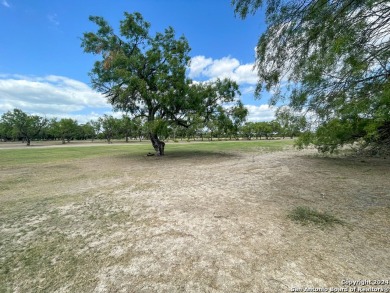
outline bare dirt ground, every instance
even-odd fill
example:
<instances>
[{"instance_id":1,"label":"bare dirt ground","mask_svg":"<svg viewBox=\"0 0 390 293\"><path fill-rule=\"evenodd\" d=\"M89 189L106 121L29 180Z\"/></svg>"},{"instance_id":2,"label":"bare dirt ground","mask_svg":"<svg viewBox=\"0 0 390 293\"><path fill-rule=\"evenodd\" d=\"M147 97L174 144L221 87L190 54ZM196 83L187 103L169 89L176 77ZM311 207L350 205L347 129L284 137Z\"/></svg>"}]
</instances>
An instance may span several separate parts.
<instances>
[{"instance_id":1,"label":"bare dirt ground","mask_svg":"<svg viewBox=\"0 0 390 293\"><path fill-rule=\"evenodd\" d=\"M311 150L303 151L288 150L274 153L230 153L186 158L173 156L132 158L107 158L100 160L83 160L77 163L48 165L28 176L26 168L18 168L1 176L23 177L26 181L20 185L18 200L24 209L23 216L10 209L9 216L0 226L1 233L17 235L10 240L13 248L2 252L3 258L14 257L7 285L15 292L35 292L47 290L53 292L170 292L287 292L308 288L346 288L350 291L353 286L348 287L342 280L381 280L390 278L390 160L382 158L368 159L342 157L334 158L319 157ZM328 212L345 223L322 229L312 225L303 226L286 217L296 206L305 206ZM45 258L47 262L39 261L34 273L21 277L23 269L18 268L23 259L17 255L39 246L37 259ZM15 200L13 191L2 190L2 202ZM32 198L47 197L37 205L32 204ZM31 179L39 184L24 184ZM390 285L373 287L385 289Z\"/></svg>"}]
</instances>

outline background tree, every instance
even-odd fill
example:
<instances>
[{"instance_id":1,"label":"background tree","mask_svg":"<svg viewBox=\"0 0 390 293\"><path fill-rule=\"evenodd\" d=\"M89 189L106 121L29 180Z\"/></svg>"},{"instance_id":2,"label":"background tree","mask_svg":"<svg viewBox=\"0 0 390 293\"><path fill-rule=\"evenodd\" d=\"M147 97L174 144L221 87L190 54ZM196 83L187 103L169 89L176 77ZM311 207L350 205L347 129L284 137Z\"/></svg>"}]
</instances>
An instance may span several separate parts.
<instances>
[{"instance_id":1,"label":"background tree","mask_svg":"<svg viewBox=\"0 0 390 293\"><path fill-rule=\"evenodd\" d=\"M186 136L188 140L192 138L195 140L196 136L198 133L198 129L203 126L203 123L197 123L193 121L189 127L185 128L185 136Z\"/></svg>"},{"instance_id":2,"label":"background tree","mask_svg":"<svg viewBox=\"0 0 390 293\"><path fill-rule=\"evenodd\" d=\"M289 106L296 111L308 111L315 114L316 122L320 127L304 144L313 143L321 150L332 150L346 143L363 138L367 143L383 145L388 149L389 145L386 140L390 133L390 62L390 40L389 36L390 26L390 6L388 1L380 0L359 1L355 0L330 1L326 0L232 0L236 13L244 18L250 13L254 13L263 5L266 9L267 28L258 41L256 65L259 78L256 92L258 96L264 88L275 92L271 100L272 105L285 98L289 99ZM350 125L344 126L344 132L361 126L359 130L341 138L332 130L336 120ZM330 136L324 140L320 137L325 134ZM362 118L367 123L359 123ZM324 131L328 126L330 131Z\"/></svg>"},{"instance_id":3,"label":"background tree","mask_svg":"<svg viewBox=\"0 0 390 293\"><path fill-rule=\"evenodd\" d=\"M260 138L261 141L262 136L265 136L269 131L267 130L268 126L267 122L253 122L252 125L252 135L255 136L256 139Z\"/></svg>"},{"instance_id":4,"label":"background tree","mask_svg":"<svg viewBox=\"0 0 390 293\"><path fill-rule=\"evenodd\" d=\"M268 123L268 124L270 128L270 130L269 137L267 137L267 140L270 136L272 138L276 135L280 135L281 127L278 121L274 120L273 120L269 122Z\"/></svg>"},{"instance_id":5,"label":"background tree","mask_svg":"<svg viewBox=\"0 0 390 293\"><path fill-rule=\"evenodd\" d=\"M276 120L280 126L280 134L284 139L286 135L292 138L298 136L301 132L305 130L306 124L307 124L305 116L299 114L294 112L290 107L284 106L278 108L275 114Z\"/></svg>"},{"instance_id":6,"label":"background tree","mask_svg":"<svg viewBox=\"0 0 390 293\"><path fill-rule=\"evenodd\" d=\"M99 118L103 131L103 134L107 140L108 143L112 143L111 140L113 138L119 134L121 129L121 122L119 119L115 118L111 115L106 115L106 113L103 117Z\"/></svg>"},{"instance_id":7,"label":"background tree","mask_svg":"<svg viewBox=\"0 0 390 293\"><path fill-rule=\"evenodd\" d=\"M47 124L48 120L45 118L35 115L30 115L26 113L19 109L14 109L13 111L9 111L3 114L1 119L3 124L4 132L8 133L12 133L13 136L22 138L27 144L27 146L30 146L31 140L37 137L40 133L43 127Z\"/></svg>"},{"instance_id":8,"label":"background tree","mask_svg":"<svg viewBox=\"0 0 390 293\"><path fill-rule=\"evenodd\" d=\"M46 132L49 138L50 139L54 140L59 139L59 135L58 135L56 127L57 127L57 122L58 124L57 118L53 118L49 119L47 124L46 127Z\"/></svg>"},{"instance_id":9,"label":"background tree","mask_svg":"<svg viewBox=\"0 0 390 293\"><path fill-rule=\"evenodd\" d=\"M222 137L226 137L229 131L233 126L233 124L228 114L223 108L222 106L218 106L217 110L211 119L212 120L211 122L213 123L208 123L209 128L212 133L212 137L213 135L215 136L219 139Z\"/></svg>"},{"instance_id":10,"label":"background tree","mask_svg":"<svg viewBox=\"0 0 390 293\"><path fill-rule=\"evenodd\" d=\"M208 139L212 141L214 136L215 137L216 137L218 132L218 125L216 120L208 120L205 126L206 126Z\"/></svg>"},{"instance_id":11,"label":"background tree","mask_svg":"<svg viewBox=\"0 0 390 293\"><path fill-rule=\"evenodd\" d=\"M216 114L214 118L216 122L217 130L218 135L225 137L229 137L230 139L234 136L237 137L238 133L238 129L246 119L247 115L248 115L248 111L240 101L236 105L233 109L228 110L221 106L217 108Z\"/></svg>"},{"instance_id":12,"label":"background tree","mask_svg":"<svg viewBox=\"0 0 390 293\"><path fill-rule=\"evenodd\" d=\"M137 117L133 119L134 127L135 138L138 138L140 142L143 138L148 135L148 132L145 126L144 119L141 117Z\"/></svg>"},{"instance_id":13,"label":"background tree","mask_svg":"<svg viewBox=\"0 0 390 293\"><path fill-rule=\"evenodd\" d=\"M96 135L94 126L90 123L92 122L87 122L87 123L80 125L81 138L85 140L90 139L93 141Z\"/></svg>"},{"instance_id":14,"label":"background tree","mask_svg":"<svg viewBox=\"0 0 390 293\"><path fill-rule=\"evenodd\" d=\"M268 141L269 138L273 130L272 124L269 122L257 122L255 123L254 124L254 130L256 138L259 137L265 136Z\"/></svg>"},{"instance_id":15,"label":"background tree","mask_svg":"<svg viewBox=\"0 0 390 293\"><path fill-rule=\"evenodd\" d=\"M89 122L92 127L93 127L94 131L94 136L92 140L98 136L101 132L101 123L98 118L98 120L90 120Z\"/></svg>"},{"instance_id":16,"label":"background tree","mask_svg":"<svg viewBox=\"0 0 390 293\"><path fill-rule=\"evenodd\" d=\"M135 127L134 123L130 117L124 114L122 117L119 122L120 124L119 129L120 127L120 133L124 136L127 143L129 140L129 138L134 131L135 133Z\"/></svg>"},{"instance_id":17,"label":"background tree","mask_svg":"<svg viewBox=\"0 0 390 293\"><path fill-rule=\"evenodd\" d=\"M229 131L230 131L230 135L234 136L237 140L238 139L239 131L242 126L245 122L249 112L247 108L246 109L240 100L235 107L231 110L231 114L232 126Z\"/></svg>"},{"instance_id":18,"label":"background tree","mask_svg":"<svg viewBox=\"0 0 390 293\"><path fill-rule=\"evenodd\" d=\"M248 139L248 140L252 140L251 139L255 133L255 126L253 122L246 122L241 128L241 132L242 136Z\"/></svg>"},{"instance_id":19,"label":"background tree","mask_svg":"<svg viewBox=\"0 0 390 293\"><path fill-rule=\"evenodd\" d=\"M5 127L3 122L0 121L0 139L1 141L6 139L5 131Z\"/></svg>"},{"instance_id":20,"label":"background tree","mask_svg":"<svg viewBox=\"0 0 390 293\"><path fill-rule=\"evenodd\" d=\"M12 138L12 132L11 134L12 129L13 128L9 126L5 120L4 122L2 118L0 121L0 138L4 141L6 141Z\"/></svg>"},{"instance_id":21,"label":"background tree","mask_svg":"<svg viewBox=\"0 0 390 293\"><path fill-rule=\"evenodd\" d=\"M140 13L129 14L125 12L125 18L120 23L120 35L115 34L113 28L101 17L93 16L89 19L98 26L97 32L85 32L81 44L85 52L101 55L102 60L96 62L91 72L92 84L94 88L105 95L116 110L122 110L135 117L142 117L146 119L146 123L152 144L158 155L163 155L165 143L159 139L160 131L167 132L169 124L175 124L187 127L191 124L193 115L203 116L205 121L215 111L219 104L233 102L238 92L237 84L229 80L221 80L211 83L194 84L185 76L190 60L189 54L190 48L187 41L183 36L176 39L173 28L169 27L162 33L157 33L153 36L149 33L150 24L144 20Z\"/></svg>"},{"instance_id":22,"label":"background tree","mask_svg":"<svg viewBox=\"0 0 390 293\"><path fill-rule=\"evenodd\" d=\"M5 141L7 141L8 140L10 136L8 132L6 124L0 120L0 140Z\"/></svg>"},{"instance_id":23,"label":"background tree","mask_svg":"<svg viewBox=\"0 0 390 293\"><path fill-rule=\"evenodd\" d=\"M61 139L62 143L63 144L64 144L77 136L79 132L79 127L77 121L70 118L63 118L58 121L55 119L52 120L50 124L51 132L55 137Z\"/></svg>"}]
</instances>

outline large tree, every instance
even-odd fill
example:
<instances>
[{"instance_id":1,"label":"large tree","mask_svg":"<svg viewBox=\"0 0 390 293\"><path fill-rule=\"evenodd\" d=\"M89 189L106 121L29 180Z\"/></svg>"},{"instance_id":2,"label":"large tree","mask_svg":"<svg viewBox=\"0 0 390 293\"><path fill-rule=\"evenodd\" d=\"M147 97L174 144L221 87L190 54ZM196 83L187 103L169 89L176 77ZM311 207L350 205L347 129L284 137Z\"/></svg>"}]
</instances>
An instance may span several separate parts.
<instances>
[{"instance_id":1,"label":"large tree","mask_svg":"<svg viewBox=\"0 0 390 293\"><path fill-rule=\"evenodd\" d=\"M97 32L85 32L81 42L85 52L101 55L102 59L96 62L91 72L92 83L94 88L105 95L116 110L121 110L135 117L142 117L146 119L151 141L158 155L163 155L165 143L159 139L159 133L167 131L168 124L175 124L187 127L191 124L193 117L199 116L207 120L216 110L220 104L233 102L235 97L239 93L237 84L229 80L221 80L211 83L204 83L196 84L186 77L186 73L190 60L189 54L190 48L184 36L176 38L173 28L169 27L164 32L153 35L149 32L150 24L144 20L140 13L129 14L125 12L125 18L120 23L119 35L115 33L113 28L101 17L93 16L89 19L98 26Z\"/></svg>"},{"instance_id":2,"label":"large tree","mask_svg":"<svg viewBox=\"0 0 390 293\"><path fill-rule=\"evenodd\" d=\"M267 28L258 41L256 64L259 80L256 92L259 96L263 89L273 90L272 104L285 100L289 101L289 105L292 109L309 113L314 116L318 131L305 143L314 142L320 150L331 151L340 146L363 138L365 142L390 146L390 72L390 6L388 0L236 0L232 0L236 13L243 18L255 12L261 7L265 7ZM335 121L342 122L335 124L343 125L345 133L341 141L333 130L325 132L325 128L334 129ZM348 129L354 130L348 136ZM324 135L328 136L325 140L320 137Z\"/></svg>"}]
</instances>

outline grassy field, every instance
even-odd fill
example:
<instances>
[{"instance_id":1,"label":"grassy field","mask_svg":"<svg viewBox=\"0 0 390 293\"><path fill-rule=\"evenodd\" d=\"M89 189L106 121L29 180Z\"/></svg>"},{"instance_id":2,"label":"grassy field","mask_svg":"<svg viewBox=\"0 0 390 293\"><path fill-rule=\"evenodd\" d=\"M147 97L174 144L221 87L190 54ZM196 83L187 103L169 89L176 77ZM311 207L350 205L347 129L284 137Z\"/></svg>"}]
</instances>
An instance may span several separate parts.
<instances>
[{"instance_id":1,"label":"grassy field","mask_svg":"<svg viewBox=\"0 0 390 293\"><path fill-rule=\"evenodd\" d=\"M1 155L0 160L0 165L6 165L52 163L62 161L68 161L101 157L129 156L134 157L141 156L150 152L154 152L150 142L132 142L127 144L111 144L93 143L84 145L75 143L66 145L54 145L41 143L37 146L18 148L2 149L0 144ZM171 142L167 143L166 150L167 157L188 156L198 156L231 151L276 151L293 145L293 140L287 139L285 140L261 140L243 141L181 142L177 143ZM3 145L8 145L4 142ZM19 147L23 145L18 144Z\"/></svg>"},{"instance_id":2,"label":"grassy field","mask_svg":"<svg viewBox=\"0 0 390 293\"><path fill-rule=\"evenodd\" d=\"M388 160L337 158L320 158L310 152L302 153L292 150L292 140L213 142L168 143L165 157L146 157L147 153L152 151L150 144L143 143L96 145L39 146L13 149L7 148L0 149L0 292L289 292L292 286L340 286L341 278L383 278L389 276L389 247L388 228L390 223L389 182L385 179L390 167ZM304 214L305 226L289 218L296 209L311 212ZM328 228L310 223L310 218L323 219L324 215L334 223Z\"/></svg>"}]
</instances>

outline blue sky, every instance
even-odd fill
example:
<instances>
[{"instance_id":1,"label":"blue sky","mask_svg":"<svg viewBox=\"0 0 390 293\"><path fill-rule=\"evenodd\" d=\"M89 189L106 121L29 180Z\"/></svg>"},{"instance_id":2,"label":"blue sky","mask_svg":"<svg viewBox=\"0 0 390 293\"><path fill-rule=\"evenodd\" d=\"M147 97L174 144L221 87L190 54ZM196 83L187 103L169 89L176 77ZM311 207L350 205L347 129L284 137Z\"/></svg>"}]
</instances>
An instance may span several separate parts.
<instances>
[{"instance_id":1,"label":"blue sky","mask_svg":"<svg viewBox=\"0 0 390 293\"><path fill-rule=\"evenodd\" d=\"M71 117L82 123L105 113L111 114L111 107L100 94L91 89L88 74L96 57L84 53L80 45L83 32L94 31L97 27L87 19L91 15L103 16L114 28L118 26L124 12L140 12L147 21L151 23L151 30L155 32L164 30L167 26L172 26L178 36L185 35L192 49L190 54L192 61L188 73L193 80L210 80L220 77L229 77L235 79L240 85L243 101L250 111L249 120L265 121L273 119L273 110L268 107L266 99L258 101L253 98L253 90L257 80L256 73L252 70L255 59L255 47L259 37L264 28L264 17L259 13L244 20L235 17L233 8L230 4L230 0L122 0L111 1L103 0L69 0L65 1L53 0L0 0L0 115L5 112L14 108L19 108L28 113L51 117Z\"/></svg>"}]
</instances>

